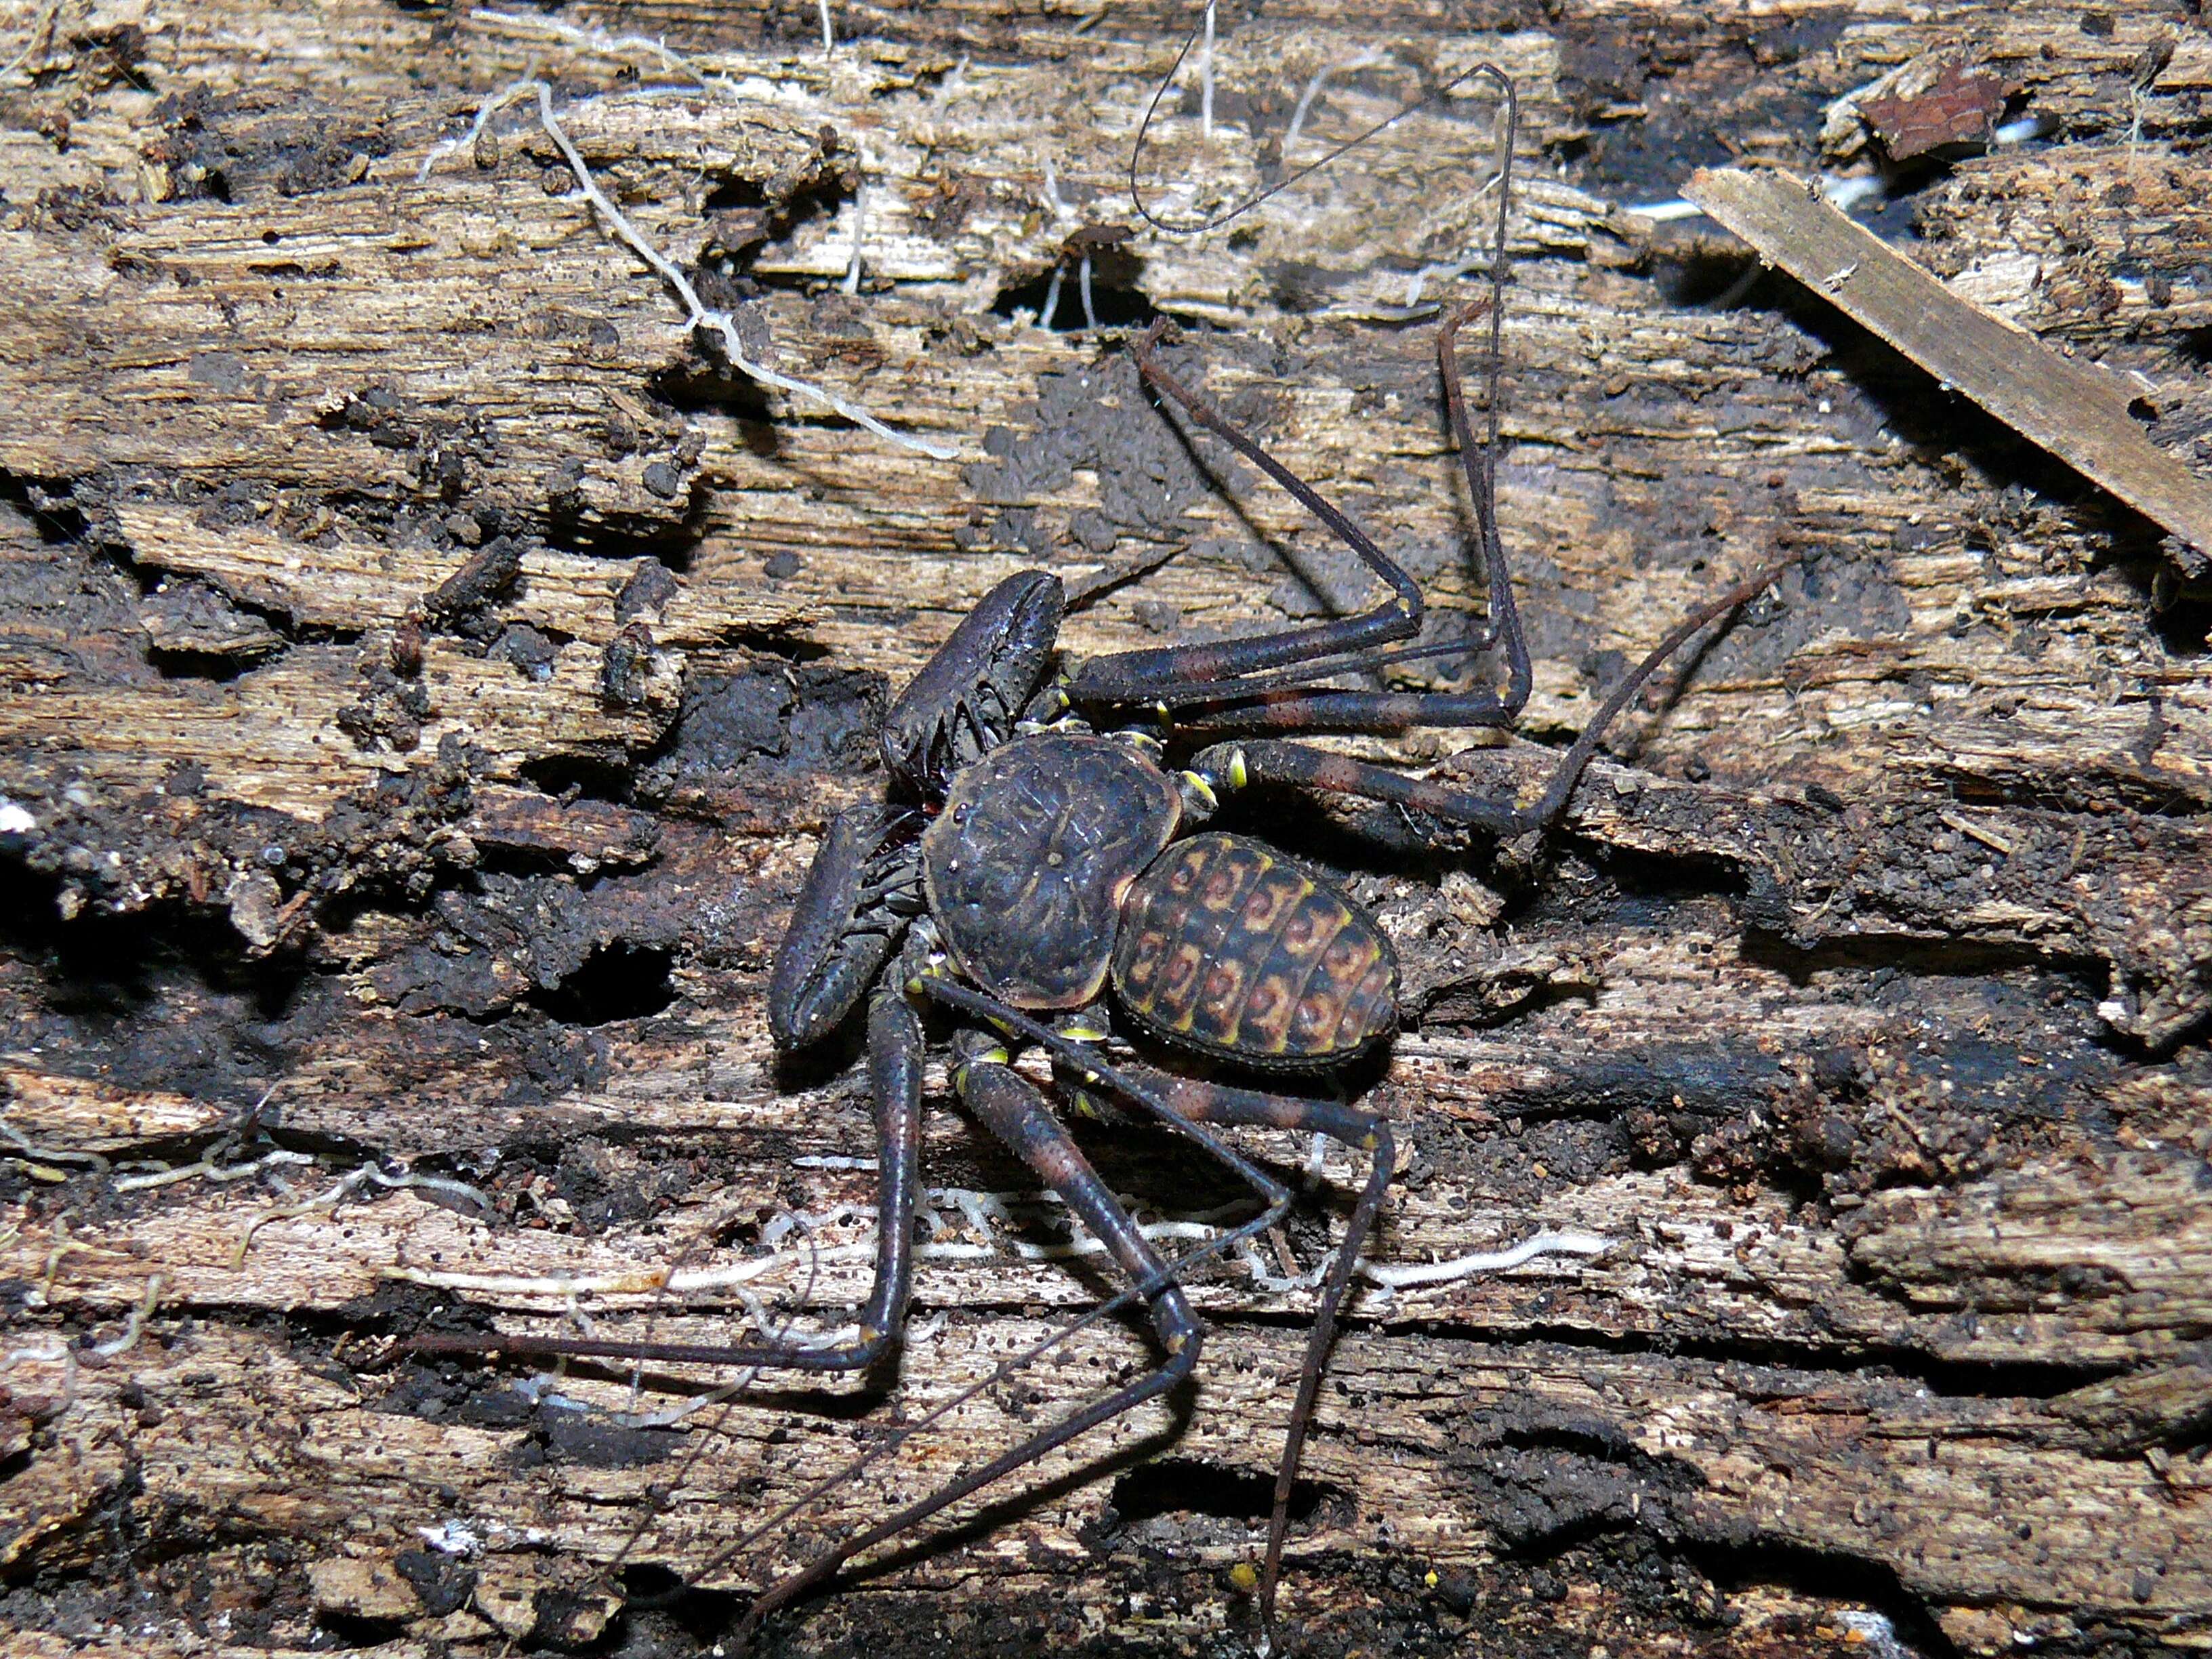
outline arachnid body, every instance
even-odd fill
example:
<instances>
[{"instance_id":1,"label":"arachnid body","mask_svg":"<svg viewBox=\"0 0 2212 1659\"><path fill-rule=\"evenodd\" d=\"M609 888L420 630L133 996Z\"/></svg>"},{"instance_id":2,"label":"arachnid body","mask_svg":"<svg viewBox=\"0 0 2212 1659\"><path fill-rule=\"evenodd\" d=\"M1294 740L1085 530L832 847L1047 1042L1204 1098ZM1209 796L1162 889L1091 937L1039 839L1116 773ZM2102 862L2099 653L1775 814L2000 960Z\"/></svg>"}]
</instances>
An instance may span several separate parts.
<instances>
[{"instance_id":1,"label":"arachnid body","mask_svg":"<svg viewBox=\"0 0 2212 1659\"><path fill-rule=\"evenodd\" d=\"M1291 855L1255 838L1200 828L1226 793L1263 785L1364 797L1504 836L1541 828L1557 817L1606 725L1640 684L1699 628L1764 586L1765 572L1686 617L1614 690L1532 805L1502 802L1267 733L1510 725L1528 694L1530 668L1494 516L1494 459L1470 430L1453 339L1462 313L1440 331L1439 365L1484 544L1490 607L1483 637L1455 651L1496 649L1504 664L1503 689L1401 692L1331 685L1338 677L1432 652L1407 646L1424 617L1419 589L1362 531L1169 371L1156 324L1133 347L1146 382L1257 465L1323 521L1390 591L1369 611L1249 638L1132 651L1064 666L1054 653L1065 592L1052 573L1024 570L993 588L896 699L879 732L890 797L844 812L828 829L796 902L769 988L769 1028L782 1052L806 1050L866 1008L867 1068L878 1127L878 1231L875 1283L852 1339L828 1344L767 1339L726 1347L531 1337L475 1345L509 1351L852 1373L874 1364L898 1344L911 1286L927 1015L950 1023L956 1092L1104 1244L1128 1288L1085 1319L1139 1303L1162 1352L1154 1367L842 1544L755 1602L749 1625L833 1574L842 1563L1173 1386L1196 1368L1204 1335L1179 1275L1280 1221L1291 1192L1217 1133L1240 1125L1322 1133L1368 1155L1370 1171L1322 1289L1279 1469L1258 1595L1270 1620L1293 1478L1338 1312L1394 1169L1394 1144L1382 1117L1338 1102L1190 1077L1103 1053L1109 1006L1152 1042L1279 1080L1320 1081L1385 1040L1397 1025L1398 968L1386 934L1358 905ZM1176 1261L1158 1253L1071 1139L1045 1092L1012 1066L1012 1044L1042 1048L1079 1105L1098 1095L1159 1123L1251 1187L1260 1212ZM1496 310L1492 308L1492 438L1495 429Z\"/></svg>"},{"instance_id":2,"label":"arachnid body","mask_svg":"<svg viewBox=\"0 0 2212 1659\"><path fill-rule=\"evenodd\" d=\"M1532 671L1495 513L1500 331L1514 108L1510 83L1487 66L1506 99L1491 299L1448 316L1437 337L1441 382L1480 539L1488 612L1480 635L1443 647L1415 645L1425 613L1420 587L1364 532L1175 374L1159 356L1168 325L1156 321L1130 347L1146 385L1264 472L1322 523L1389 592L1368 611L1249 637L1129 651L1067 665L1055 650L1067 596L1051 572L1018 571L987 593L893 702L879 730L887 798L844 811L828 828L796 901L768 988L768 1024L781 1053L806 1051L866 1009L867 1073L878 1127L878 1238L872 1288L848 1337L808 1342L778 1334L727 1346L546 1337L424 1340L424 1347L854 1374L897 1347L911 1297L927 1015L950 1024L954 1091L1103 1246L1127 1286L993 1374L994 1379L1105 1316L1140 1305L1161 1352L1153 1366L823 1553L751 1604L740 1636L852 1559L1193 1376L1204 1340L1182 1276L1282 1221L1291 1192L1218 1133L1240 1125L1321 1134L1367 1155L1370 1171L1321 1289L1278 1470L1256 1601L1270 1639L1293 1483L1340 1310L1395 1166L1395 1139L1382 1116L1337 1101L1200 1078L1106 1054L1109 1007L1156 1046L1282 1083L1322 1085L1396 1030L1399 968L1386 933L1360 906L1290 854L1252 837L1202 829L1226 794L1257 787L1329 793L1387 804L1502 837L1543 829L1557 819L1607 726L1641 684L1704 625L1746 601L1777 574L1764 570L1686 617L1617 684L1529 805L1498 800L1292 740L1306 732L1511 726L1530 695ZM1102 1097L1177 1135L1251 1188L1259 1212L1172 1261L1160 1254L1076 1146L1044 1091L1013 1066L1012 1044L1043 1049L1072 1104L1087 1110ZM1376 670L1416 659L1495 653L1504 684L1423 692L1372 689ZM1469 421L1455 341L1460 325L1487 313L1486 430L1479 442ZM811 1492L748 1533L743 1545L786 1520Z\"/></svg>"}]
</instances>

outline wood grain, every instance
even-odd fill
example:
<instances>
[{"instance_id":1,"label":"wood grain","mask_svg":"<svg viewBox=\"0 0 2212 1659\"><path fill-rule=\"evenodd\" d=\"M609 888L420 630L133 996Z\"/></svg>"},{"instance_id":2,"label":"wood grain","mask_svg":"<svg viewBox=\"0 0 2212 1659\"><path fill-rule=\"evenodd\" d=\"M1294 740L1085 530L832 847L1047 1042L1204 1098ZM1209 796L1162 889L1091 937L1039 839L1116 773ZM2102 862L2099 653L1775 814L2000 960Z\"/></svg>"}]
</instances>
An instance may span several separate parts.
<instances>
[{"instance_id":1,"label":"wood grain","mask_svg":"<svg viewBox=\"0 0 2212 1659\"><path fill-rule=\"evenodd\" d=\"M1763 259L1787 270L1952 388L1963 392L2004 422L2212 558L2212 486L2148 439L2130 413L2130 394L2123 383L2034 343L2030 337L1960 298L1825 202L1802 180L1778 172L1703 169L1685 185L1685 195L1755 247Z\"/></svg>"},{"instance_id":2,"label":"wood grain","mask_svg":"<svg viewBox=\"0 0 2212 1659\"><path fill-rule=\"evenodd\" d=\"M883 788L872 735L886 698L1005 574L1171 556L1069 620L1071 654L1262 629L1361 600L1354 567L1290 501L1151 407L1115 330L1157 310L1187 325L1172 359L1415 571L1446 639L1478 628L1482 585L1426 326L1404 302L1475 298L1496 110L1472 94L1405 120L1317 182L1201 238L1136 234L1093 270L1106 331L1038 325L1049 276L1080 225L1122 223L1128 143L1190 7L839 4L829 55L811 4L563 6L507 17L360 0L73 0L1 9L0 308L0 1609L11 1650L710 1652L751 1589L1143 1361L1133 1333L1087 1329L757 1541L757 1521L1109 1290L1087 1261L1024 1257L1062 1235L931 1071L929 1242L908 1354L882 1391L757 1384L672 1426L624 1426L708 1382L424 1364L390 1351L428 1321L711 1340L744 1316L731 1273L777 1317L830 1323L866 1290L869 1110L848 1050L779 1062L761 1012L769 962L826 817ZM1566 1229L1610 1247L1360 1302L1332 1364L1291 1538L1284 1634L1303 1653L2170 1653L2212 1641L2208 1522L2212 726L2200 574L2146 523L1705 226L1652 218L1700 165L1841 166L1850 92L1937 54L2001 76L2043 137L1934 166L1867 222L1966 296L2141 392L2153 443L2202 477L2212 461L2203 27L2148 9L1820 3L1462 7L1224 6L1212 142L1183 88L1164 102L1155 182L1233 199L1258 182L1313 76L1315 144L1478 59L1509 69L1522 96L1499 488L1535 669L1521 742L1425 732L1352 748L1526 798L1616 675L1703 596L1778 555L1792 570L1627 719L1542 848L1442 844L1399 817L1255 801L1241 823L1343 875L1404 963L1408 1028L1358 1087L1405 1149L1378 1254L1440 1261ZM1212 1331L1200 1384L770 1632L772 1651L1234 1652L1310 1299L1231 1265L1193 1286ZM730 374L653 275L610 239L523 111L417 175L492 90L535 71L610 197L734 317L753 355L962 451L940 465ZM1188 1221L1232 1197L1141 1134L1085 1139L1150 1216ZM1333 1154L1286 1246L1310 1267L1340 1223L1358 1171ZM653 1290L666 1271L723 1277L696 1297Z\"/></svg>"}]
</instances>

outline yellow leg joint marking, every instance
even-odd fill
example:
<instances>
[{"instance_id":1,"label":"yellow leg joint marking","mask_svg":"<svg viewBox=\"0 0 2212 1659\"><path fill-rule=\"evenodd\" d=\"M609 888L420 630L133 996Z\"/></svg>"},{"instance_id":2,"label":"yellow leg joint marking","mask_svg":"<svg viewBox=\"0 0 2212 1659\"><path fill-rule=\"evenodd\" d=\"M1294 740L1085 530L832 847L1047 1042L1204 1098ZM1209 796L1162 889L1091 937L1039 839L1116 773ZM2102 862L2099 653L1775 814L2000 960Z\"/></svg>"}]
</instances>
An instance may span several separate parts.
<instances>
[{"instance_id":1,"label":"yellow leg joint marking","mask_svg":"<svg viewBox=\"0 0 2212 1659\"><path fill-rule=\"evenodd\" d=\"M1164 746L1149 734L1133 729L1121 729L1110 733L1111 737L1127 744L1149 758L1156 762L1164 752Z\"/></svg>"}]
</instances>

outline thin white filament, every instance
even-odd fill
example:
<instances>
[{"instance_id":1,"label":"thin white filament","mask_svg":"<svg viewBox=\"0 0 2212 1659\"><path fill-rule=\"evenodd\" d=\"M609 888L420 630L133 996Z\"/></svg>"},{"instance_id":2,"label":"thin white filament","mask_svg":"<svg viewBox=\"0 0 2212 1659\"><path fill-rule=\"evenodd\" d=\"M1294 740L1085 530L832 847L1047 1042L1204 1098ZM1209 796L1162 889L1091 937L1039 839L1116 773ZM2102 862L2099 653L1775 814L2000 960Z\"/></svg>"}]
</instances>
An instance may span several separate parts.
<instances>
[{"instance_id":1,"label":"thin white filament","mask_svg":"<svg viewBox=\"0 0 2212 1659\"><path fill-rule=\"evenodd\" d=\"M1207 0L1204 14L1204 31L1200 63L1202 137L1208 143L1212 140L1214 125L1214 52L1216 33L1216 0Z\"/></svg>"},{"instance_id":2,"label":"thin white filament","mask_svg":"<svg viewBox=\"0 0 2212 1659\"><path fill-rule=\"evenodd\" d=\"M584 197L614 234L668 284L686 309L685 328L711 327L720 335L726 357L736 369L760 383L821 404L885 440L940 460L956 459L958 451L898 431L854 404L820 386L771 370L749 356L730 313L705 307L683 271L643 237L597 184L587 166L555 115L550 86L539 79L526 79L511 83L484 101L465 134L433 147L418 172L418 181L426 179L436 161L456 149L473 146L494 113L525 96L535 95L540 125L561 152Z\"/></svg>"},{"instance_id":3,"label":"thin white filament","mask_svg":"<svg viewBox=\"0 0 2212 1659\"><path fill-rule=\"evenodd\" d=\"M1280 147L1282 157L1286 163L1299 137L1312 105L1326 82L1334 74L1353 72L1386 62L1388 54L1371 49L1350 58L1325 64L1310 78L1296 106Z\"/></svg>"}]
</instances>

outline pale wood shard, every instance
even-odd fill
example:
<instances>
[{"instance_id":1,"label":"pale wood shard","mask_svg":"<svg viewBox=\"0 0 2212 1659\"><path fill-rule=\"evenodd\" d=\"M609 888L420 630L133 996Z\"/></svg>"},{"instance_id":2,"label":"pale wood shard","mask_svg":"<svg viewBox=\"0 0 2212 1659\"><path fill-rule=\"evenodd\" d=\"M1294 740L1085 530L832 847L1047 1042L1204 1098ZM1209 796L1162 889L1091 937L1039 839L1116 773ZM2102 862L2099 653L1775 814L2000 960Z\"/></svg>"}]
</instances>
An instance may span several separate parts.
<instances>
[{"instance_id":1,"label":"pale wood shard","mask_svg":"<svg viewBox=\"0 0 2212 1659\"><path fill-rule=\"evenodd\" d=\"M2129 408L2138 397L2113 376L2041 345L2024 332L1949 291L1941 282L1828 204L1815 187L1780 171L1702 169L1684 185L1684 195L1753 247L1763 260L1784 269L1931 374L2204 554L2212 557L2212 483L2149 441Z\"/></svg>"},{"instance_id":2,"label":"pale wood shard","mask_svg":"<svg viewBox=\"0 0 2212 1659\"><path fill-rule=\"evenodd\" d=\"M195 1137L215 1129L227 1114L222 1106L174 1093L108 1089L91 1079L58 1076L48 1071L10 1068L0 1074L15 1103L7 1117L10 1127L40 1144L61 1146L80 1153L107 1155L147 1141Z\"/></svg>"},{"instance_id":3,"label":"pale wood shard","mask_svg":"<svg viewBox=\"0 0 2212 1659\"><path fill-rule=\"evenodd\" d=\"M396 1360L424 1319L717 1340L747 1315L833 1325L867 1290L870 1113L846 1051L779 1060L762 1009L769 963L827 817L882 789L872 731L886 697L1006 574L1166 560L1068 620L1077 653L1275 628L1362 596L1349 562L1283 496L1159 420L1116 340L1036 325L1048 272L1080 224L1126 224L1127 142L1193 8L848 3L825 56L813 6L649 0L621 9L71 3L1 10L0 163L0 1613L9 1650L708 1653L744 1594L1144 1360L1130 1332L1088 1330L762 1540L759 1519L1102 1295L1093 1263L1034 1257L1063 1235L929 1069L927 1242L909 1348L886 1395L763 1383L676 1424L635 1425L717 1382ZM2212 1639L2206 1342L2211 1340L2212 708L2201 603L2173 590L2144 525L1780 281L1718 293L1711 239L1641 216L1715 151L1810 170L1825 111L1907 63L1972 60L2046 122L2046 142L1958 161L1912 198L1919 258L1948 285L2144 397L2177 465L2211 465L2212 220L2202 186L2212 36L2146 9L1644 1L1504 13L1485 35L1443 0L1285 0L1224 29L1213 146L1180 95L1164 102L1155 171L1230 199L1253 188L1304 88L1334 64L1308 131L1344 131L1477 58L1510 69L1522 96L1499 484L1535 663L1526 743L1360 738L1361 752L1526 799L1617 672L1716 585L1779 556L1792 569L1624 726L1542 848L1439 846L1399 817L1251 802L1243 823L1343 874L1402 957L1410 1023L1360 1088L1405 1149L1378 1255L1437 1262L1565 1230L1607 1249L1358 1300L1325 1385L1285 1575L1285 1644L1298 1651L1699 1656L2189 1652ZM1093 272L1108 315L1194 323L1176 361L1416 570L1444 628L1474 627L1482 594L1426 327L1401 307L1477 295L1495 112L1471 92L1216 234L1120 241ZM1212 1332L1200 1387L1041 1468L1029 1492L785 1624L780 1651L1233 1653L1254 1635L1243 1593L1312 1301L1236 1263L1191 1287ZM942 465L726 374L654 276L604 234L526 109L416 174L492 90L544 73L595 177L768 362L963 451ZM1146 1135L1085 1142L1152 1216L1191 1223L1230 1200ZM1310 1268L1361 1170L1334 1151L1290 1247ZM596 33L665 37L689 73Z\"/></svg>"},{"instance_id":4,"label":"pale wood shard","mask_svg":"<svg viewBox=\"0 0 2212 1659\"><path fill-rule=\"evenodd\" d=\"M249 525L226 524L161 504L132 502L118 507L116 524L140 562L161 570L205 578L237 601L284 614L292 623L356 630L396 627L467 561L465 547L424 563L428 588L412 593L396 584L390 548L331 536L306 543ZM657 641L682 648L803 631L821 618L817 610L762 594L723 589L705 593L672 585L655 602L625 611L623 594L653 560L599 558L535 546L522 551L514 599L502 615L603 649L637 613L648 617Z\"/></svg>"}]
</instances>

